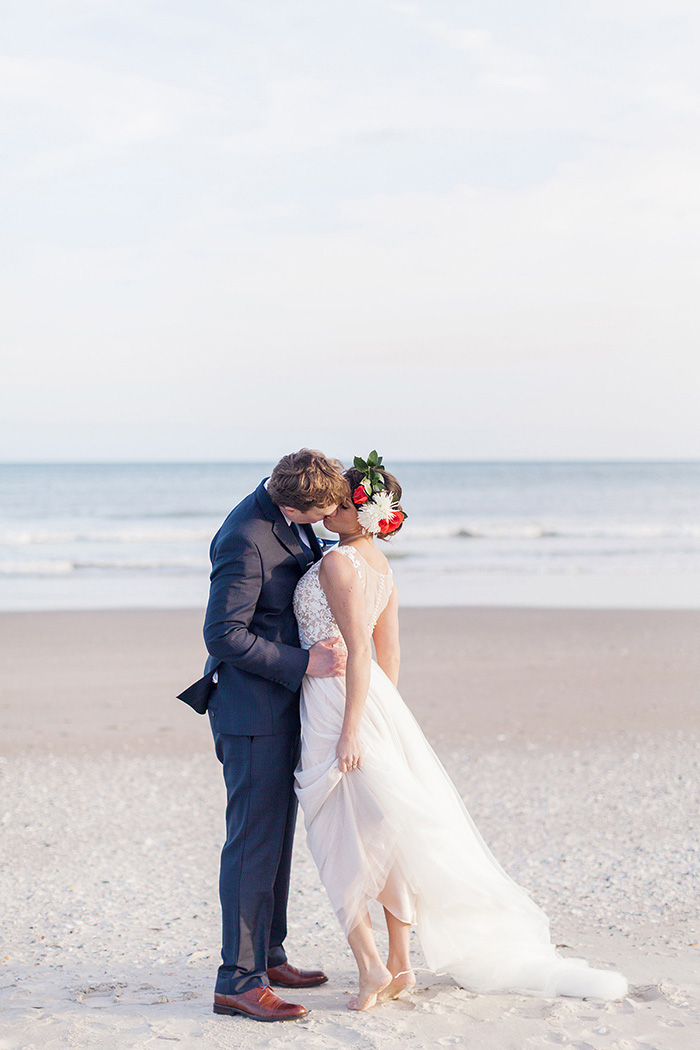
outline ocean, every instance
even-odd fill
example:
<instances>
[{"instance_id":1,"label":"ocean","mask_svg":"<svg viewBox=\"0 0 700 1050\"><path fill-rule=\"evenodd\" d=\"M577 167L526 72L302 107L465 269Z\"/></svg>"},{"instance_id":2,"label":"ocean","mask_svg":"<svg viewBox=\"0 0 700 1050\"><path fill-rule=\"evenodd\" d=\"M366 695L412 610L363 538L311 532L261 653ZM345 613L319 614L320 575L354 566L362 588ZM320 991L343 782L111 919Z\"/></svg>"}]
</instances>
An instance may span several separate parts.
<instances>
[{"instance_id":1,"label":"ocean","mask_svg":"<svg viewBox=\"0 0 700 1050\"><path fill-rule=\"evenodd\" d=\"M382 548L390 558L403 605L476 605L625 608L700 608L700 462L452 463L390 463L404 490L403 505L409 517L400 534ZM205 607L207 597L209 541L230 509L270 472L270 463L0 464L0 609L6 610Z\"/></svg>"}]
</instances>

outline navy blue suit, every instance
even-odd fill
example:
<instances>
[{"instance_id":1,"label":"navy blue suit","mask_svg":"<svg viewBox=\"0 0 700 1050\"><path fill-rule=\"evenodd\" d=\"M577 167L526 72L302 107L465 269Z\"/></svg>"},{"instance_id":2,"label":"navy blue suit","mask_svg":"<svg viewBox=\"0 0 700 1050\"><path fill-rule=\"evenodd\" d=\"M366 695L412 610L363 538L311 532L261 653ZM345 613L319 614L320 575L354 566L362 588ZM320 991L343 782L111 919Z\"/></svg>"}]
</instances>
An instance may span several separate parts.
<instances>
[{"instance_id":1,"label":"navy blue suit","mask_svg":"<svg viewBox=\"0 0 700 1050\"><path fill-rule=\"evenodd\" d=\"M222 763L227 792L227 838L221 856L220 893L222 912L222 964L217 975L216 992L238 995L252 987L268 984L266 969L285 962L286 913L292 849L297 807L293 773L299 757L299 694L309 655L301 649L291 601L296 584L311 563L321 557L321 548L311 528L303 525L311 547L302 544L262 484L233 509L211 543L211 586L203 633L209 654L206 671L216 683L210 696L208 709L217 755Z\"/></svg>"}]
</instances>

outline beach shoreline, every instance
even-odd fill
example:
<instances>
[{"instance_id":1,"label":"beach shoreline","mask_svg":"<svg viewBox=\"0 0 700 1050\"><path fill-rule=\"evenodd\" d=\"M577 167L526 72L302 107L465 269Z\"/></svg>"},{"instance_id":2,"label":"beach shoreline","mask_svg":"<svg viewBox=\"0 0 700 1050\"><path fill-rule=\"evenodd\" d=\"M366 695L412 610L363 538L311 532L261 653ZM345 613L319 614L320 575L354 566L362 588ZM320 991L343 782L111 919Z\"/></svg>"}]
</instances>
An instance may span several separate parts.
<instances>
[{"instance_id":1,"label":"beach shoreline","mask_svg":"<svg viewBox=\"0 0 700 1050\"><path fill-rule=\"evenodd\" d=\"M630 732L650 733L699 728L700 610L609 610L440 607L401 610L402 663L399 689L431 742L509 741L515 746L526 739L568 744L587 738L604 740ZM3 700L2 729L5 753L160 752L210 750L211 739L207 722L174 697L202 674L207 654L202 637L203 609L123 610L0 613L0 667Z\"/></svg>"},{"instance_id":2,"label":"beach shoreline","mask_svg":"<svg viewBox=\"0 0 700 1050\"><path fill-rule=\"evenodd\" d=\"M440 608L401 611L403 658L400 687L498 860L547 912L560 951L620 969L630 979L631 994L620 1003L471 995L444 976L420 971L416 995L357 1017L344 1009L353 981L353 964L305 844L301 822L296 837L288 944L295 965L326 967L331 980L302 998L313 1011L303 1023L277 1028L211 1014L211 997L219 947L217 868L223 834L225 793L207 722L174 697L202 673L202 609L0 614L1 727L0 826L3 841L0 1047L4 1049L65 1047L116 1050L148 1046L154 1038L178 1041L183 1048L264 1047L273 1038L304 1048L478 1046L488 1048L591 1047L595 1050L685 1050L700 1038L699 934L696 895L700 859L694 832L700 777L698 611Z\"/></svg>"}]
</instances>

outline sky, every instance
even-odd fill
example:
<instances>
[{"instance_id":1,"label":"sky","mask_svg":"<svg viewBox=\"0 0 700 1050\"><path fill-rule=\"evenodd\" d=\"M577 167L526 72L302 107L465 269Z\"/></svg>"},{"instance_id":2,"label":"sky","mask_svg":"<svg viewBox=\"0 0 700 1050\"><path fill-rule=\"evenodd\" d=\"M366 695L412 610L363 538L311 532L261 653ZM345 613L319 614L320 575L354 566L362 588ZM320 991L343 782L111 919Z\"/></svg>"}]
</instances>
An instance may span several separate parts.
<instances>
[{"instance_id":1,"label":"sky","mask_svg":"<svg viewBox=\"0 0 700 1050\"><path fill-rule=\"evenodd\" d=\"M0 76L3 341L0 405L0 460L271 460L305 444L343 457L378 447L387 459L700 459L700 66L700 7L695 0L188 0L8 0L3 4Z\"/></svg>"}]
</instances>

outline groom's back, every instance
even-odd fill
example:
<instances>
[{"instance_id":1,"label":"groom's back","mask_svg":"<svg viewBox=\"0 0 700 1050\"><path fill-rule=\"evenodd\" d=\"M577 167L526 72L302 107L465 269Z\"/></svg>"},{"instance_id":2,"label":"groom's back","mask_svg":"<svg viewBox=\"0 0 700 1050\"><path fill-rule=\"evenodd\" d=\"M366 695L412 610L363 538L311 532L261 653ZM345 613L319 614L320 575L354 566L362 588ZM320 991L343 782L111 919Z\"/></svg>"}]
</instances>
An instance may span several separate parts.
<instances>
[{"instance_id":1,"label":"groom's back","mask_svg":"<svg viewBox=\"0 0 700 1050\"><path fill-rule=\"evenodd\" d=\"M206 671L217 669L218 683L210 701L209 713L215 732L243 735L290 732L299 728L298 689L288 687L266 661L266 643L276 643L299 649L298 630L292 607L293 592L302 572L297 560L274 534L275 525L283 522L281 514L272 503L262 482L257 490L246 497L231 511L212 540L210 551L212 565L210 592L204 627L204 639L210 654Z\"/></svg>"},{"instance_id":2,"label":"groom's back","mask_svg":"<svg viewBox=\"0 0 700 1050\"><path fill-rule=\"evenodd\" d=\"M254 491L238 503L230 512L211 541L210 548L210 560L214 563L217 547L229 536L237 533L253 542L260 538L265 530L258 527L265 521Z\"/></svg>"}]
</instances>

